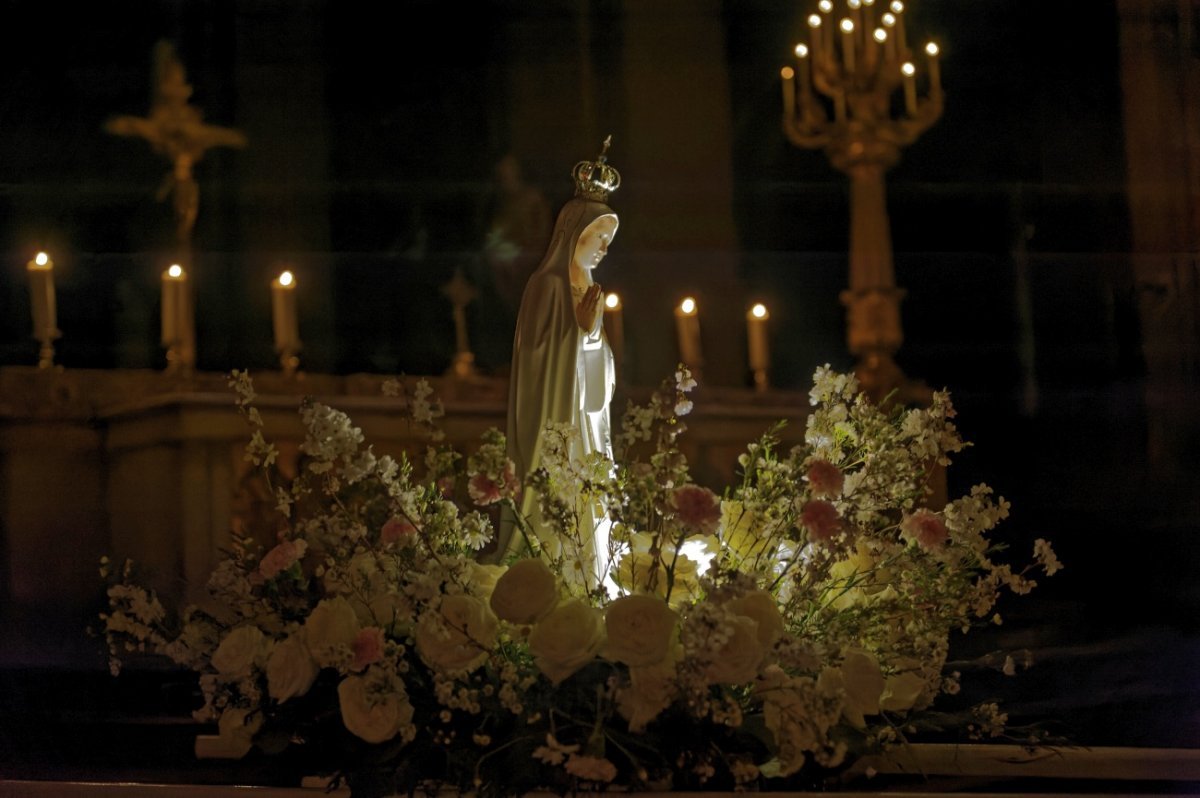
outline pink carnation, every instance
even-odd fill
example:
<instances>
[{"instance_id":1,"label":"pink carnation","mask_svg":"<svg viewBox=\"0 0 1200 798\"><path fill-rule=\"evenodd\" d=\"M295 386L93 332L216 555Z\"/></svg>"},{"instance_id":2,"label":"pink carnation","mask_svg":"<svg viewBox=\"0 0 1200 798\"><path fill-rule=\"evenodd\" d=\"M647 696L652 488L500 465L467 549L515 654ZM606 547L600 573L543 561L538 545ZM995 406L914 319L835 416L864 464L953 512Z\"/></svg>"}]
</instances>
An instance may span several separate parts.
<instances>
[{"instance_id":1,"label":"pink carnation","mask_svg":"<svg viewBox=\"0 0 1200 798\"><path fill-rule=\"evenodd\" d=\"M368 627L360 630L352 643L354 658L351 668L355 671L359 671L383 658L384 642L383 631L377 627Z\"/></svg>"},{"instance_id":2,"label":"pink carnation","mask_svg":"<svg viewBox=\"0 0 1200 798\"><path fill-rule=\"evenodd\" d=\"M841 495L844 487L844 475L840 469L825 460L816 460L810 466L806 475L811 487L813 495L818 497L833 498Z\"/></svg>"},{"instance_id":3,"label":"pink carnation","mask_svg":"<svg viewBox=\"0 0 1200 798\"><path fill-rule=\"evenodd\" d=\"M806 503L801 511L801 523L808 530L810 540L814 542L825 542L831 539L840 531L841 521L836 508L831 502L823 500L814 500Z\"/></svg>"},{"instance_id":4,"label":"pink carnation","mask_svg":"<svg viewBox=\"0 0 1200 798\"><path fill-rule=\"evenodd\" d=\"M472 476L468 482L468 492L472 500L477 504L483 506L493 504L505 498L515 498L519 495L520 487L515 478L515 467L511 460L507 460L503 471L498 479L494 480L485 473L481 472Z\"/></svg>"},{"instance_id":5,"label":"pink carnation","mask_svg":"<svg viewBox=\"0 0 1200 798\"><path fill-rule=\"evenodd\" d=\"M672 497L672 502L679 520L685 525L705 534L714 534L721 518L720 500L710 489L689 483L675 490Z\"/></svg>"},{"instance_id":6,"label":"pink carnation","mask_svg":"<svg viewBox=\"0 0 1200 798\"><path fill-rule=\"evenodd\" d=\"M482 472L470 478L468 485L468 492L472 500L477 504L483 506L495 503L501 500L502 496L499 484L491 479L487 474Z\"/></svg>"},{"instance_id":7,"label":"pink carnation","mask_svg":"<svg viewBox=\"0 0 1200 798\"><path fill-rule=\"evenodd\" d=\"M937 548L944 544L949 538L949 533L941 517L925 509L919 509L901 522L901 530L903 534L917 541L919 545L927 549Z\"/></svg>"},{"instance_id":8,"label":"pink carnation","mask_svg":"<svg viewBox=\"0 0 1200 798\"><path fill-rule=\"evenodd\" d=\"M307 549L307 543L303 540L285 540L266 553L260 562L259 572L264 579L268 580L288 569L296 562L303 557Z\"/></svg>"},{"instance_id":9,"label":"pink carnation","mask_svg":"<svg viewBox=\"0 0 1200 798\"><path fill-rule=\"evenodd\" d=\"M411 522L403 518L393 517L386 522L381 529L380 538L383 545L399 543L403 546L411 545L415 540L417 529Z\"/></svg>"}]
</instances>

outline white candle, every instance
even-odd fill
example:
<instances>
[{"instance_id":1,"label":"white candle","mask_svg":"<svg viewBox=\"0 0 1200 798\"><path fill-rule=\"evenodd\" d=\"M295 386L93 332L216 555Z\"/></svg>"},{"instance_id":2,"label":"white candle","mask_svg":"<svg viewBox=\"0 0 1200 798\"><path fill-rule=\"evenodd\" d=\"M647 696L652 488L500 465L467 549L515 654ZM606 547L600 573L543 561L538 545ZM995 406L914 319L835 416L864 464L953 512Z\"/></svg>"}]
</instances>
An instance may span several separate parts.
<instances>
[{"instance_id":1,"label":"white candle","mask_svg":"<svg viewBox=\"0 0 1200 798\"><path fill-rule=\"evenodd\" d=\"M675 309L678 342L680 358L685 365L696 369L701 366L702 362L698 316L698 308L695 300L691 297L686 297Z\"/></svg>"},{"instance_id":2,"label":"white candle","mask_svg":"<svg viewBox=\"0 0 1200 798\"><path fill-rule=\"evenodd\" d=\"M933 42L926 43L925 51L928 57L928 65L930 77L930 90L931 94L939 94L942 90L940 75L939 54L939 48L937 44Z\"/></svg>"},{"instance_id":3,"label":"white candle","mask_svg":"<svg viewBox=\"0 0 1200 798\"><path fill-rule=\"evenodd\" d=\"M617 362L618 374L623 358L623 345L624 339L622 303L618 294L609 292L604 296L604 328L606 337L613 352L614 358Z\"/></svg>"},{"instance_id":4,"label":"white candle","mask_svg":"<svg viewBox=\"0 0 1200 798\"><path fill-rule=\"evenodd\" d=\"M853 21L848 18L841 19L840 28L842 33L843 55L844 64L848 80L855 67L855 43L854 34L855 26Z\"/></svg>"},{"instance_id":5,"label":"white candle","mask_svg":"<svg viewBox=\"0 0 1200 798\"><path fill-rule=\"evenodd\" d=\"M30 287L33 328L33 338L43 341L49 341L58 337L56 310L56 297L53 273L53 262L45 252L40 252L26 264Z\"/></svg>"},{"instance_id":6,"label":"white candle","mask_svg":"<svg viewBox=\"0 0 1200 798\"><path fill-rule=\"evenodd\" d=\"M275 347L280 353L297 353L301 347L298 329L298 317L296 305L296 281L292 272L285 271L272 281L272 312Z\"/></svg>"},{"instance_id":7,"label":"white candle","mask_svg":"<svg viewBox=\"0 0 1200 798\"><path fill-rule=\"evenodd\" d=\"M823 46L821 31L822 19L818 14L813 14L808 17L808 22L811 32L811 44L814 60L822 58Z\"/></svg>"},{"instance_id":8,"label":"white candle","mask_svg":"<svg viewBox=\"0 0 1200 798\"><path fill-rule=\"evenodd\" d=\"M907 57L907 49L905 27L903 12L904 10L904 4L899 0L893 0L890 6L891 11L894 15L897 39L897 51L900 57Z\"/></svg>"},{"instance_id":9,"label":"white candle","mask_svg":"<svg viewBox=\"0 0 1200 798\"><path fill-rule=\"evenodd\" d=\"M798 61L799 73L801 116L806 120L811 117L813 100L812 95L812 87L810 69L808 57L810 49L802 43L795 46L795 51Z\"/></svg>"},{"instance_id":10,"label":"white candle","mask_svg":"<svg viewBox=\"0 0 1200 798\"><path fill-rule=\"evenodd\" d=\"M184 344L187 338L186 326L189 316L188 311L187 274L179 264L172 264L162 275L161 339L163 345L169 348Z\"/></svg>"},{"instance_id":11,"label":"white candle","mask_svg":"<svg viewBox=\"0 0 1200 798\"><path fill-rule=\"evenodd\" d=\"M751 307L747 313L748 344L749 364L752 371L763 371L768 369L770 361L767 331L767 322L769 315L766 307L760 302Z\"/></svg>"},{"instance_id":12,"label":"white candle","mask_svg":"<svg viewBox=\"0 0 1200 798\"><path fill-rule=\"evenodd\" d=\"M907 62L902 65L901 70L903 75L904 83L905 104L907 113L911 116L915 116L917 112L917 100L915 82L915 67L911 62Z\"/></svg>"},{"instance_id":13,"label":"white candle","mask_svg":"<svg viewBox=\"0 0 1200 798\"><path fill-rule=\"evenodd\" d=\"M787 119L791 119L794 115L795 90L794 79L794 70L790 67L784 66L781 71L783 99L783 111L784 115Z\"/></svg>"}]
</instances>

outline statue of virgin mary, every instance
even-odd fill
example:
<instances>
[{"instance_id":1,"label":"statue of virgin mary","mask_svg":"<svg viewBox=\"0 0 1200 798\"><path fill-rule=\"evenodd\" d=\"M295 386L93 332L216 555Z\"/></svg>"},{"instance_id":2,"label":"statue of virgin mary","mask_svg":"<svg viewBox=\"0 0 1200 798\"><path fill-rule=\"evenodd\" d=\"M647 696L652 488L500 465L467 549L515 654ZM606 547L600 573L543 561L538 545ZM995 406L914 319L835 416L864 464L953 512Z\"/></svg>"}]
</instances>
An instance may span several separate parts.
<instances>
[{"instance_id":1,"label":"statue of virgin mary","mask_svg":"<svg viewBox=\"0 0 1200 798\"><path fill-rule=\"evenodd\" d=\"M581 161L573 171L577 193L559 212L547 252L524 288L516 326L510 381L507 430L507 451L522 479L543 465L548 425L568 425L572 430L571 459L576 460L598 453L612 460L609 407L615 384L613 356L603 330L602 288L592 278L592 271L604 257L618 227L618 217L604 201L619 184L619 173L605 162L609 139L596 162ZM604 579L609 524L602 507L584 500L576 509L584 581L589 587ZM564 554L563 542L541 514L537 492L527 487L521 497L520 513L551 559ZM509 517L502 525L498 552L500 557L526 550L525 538Z\"/></svg>"}]
</instances>

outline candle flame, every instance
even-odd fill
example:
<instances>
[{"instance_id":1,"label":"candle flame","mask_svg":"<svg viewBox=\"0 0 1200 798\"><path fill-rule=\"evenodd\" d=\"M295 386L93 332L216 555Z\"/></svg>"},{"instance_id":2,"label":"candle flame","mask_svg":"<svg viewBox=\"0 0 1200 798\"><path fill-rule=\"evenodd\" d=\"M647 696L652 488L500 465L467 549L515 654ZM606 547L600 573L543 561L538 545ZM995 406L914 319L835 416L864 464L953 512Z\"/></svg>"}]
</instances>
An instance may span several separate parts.
<instances>
[{"instance_id":1,"label":"candle flame","mask_svg":"<svg viewBox=\"0 0 1200 798\"><path fill-rule=\"evenodd\" d=\"M859 9L861 6L861 0L847 0L847 4L850 9L855 10Z\"/></svg>"},{"instance_id":2,"label":"candle flame","mask_svg":"<svg viewBox=\"0 0 1200 798\"><path fill-rule=\"evenodd\" d=\"M894 26L896 22L896 17L890 13L885 13L881 16L881 20L884 25L888 27Z\"/></svg>"},{"instance_id":3,"label":"candle flame","mask_svg":"<svg viewBox=\"0 0 1200 798\"><path fill-rule=\"evenodd\" d=\"M852 20L848 18L841 19L840 26L841 30L845 33L852 33L854 29L854 24Z\"/></svg>"},{"instance_id":4,"label":"candle flame","mask_svg":"<svg viewBox=\"0 0 1200 798\"><path fill-rule=\"evenodd\" d=\"M925 50L928 55L932 57L936 57L939 53L939 48L937 44L933 42L930 42L926 44Z\"/></svg>"},{"instance_id":5,"label":"candle flame","mask_svg":"<svg viewBox=\"0 0 1200 798\"><path fill-rule=\"evenodd\" d=\"M45 266L49 261L49 256L44 252L38 252L35 257L35 263L39 266Z\"/></svg>"},{"instance_id":6,"label":"candle flame","mask_svg":"<svg viewBox=\"0 0 1200 798\"><path fill-rule=\"evenodd\" d=\"M608 293L605 298L605 306L609 309L614 310L619 309L621 304L619 296L615 293Z\"/></svg>"},{"instance_id":7,"label":"candle flame","mask_svg":"<svg viewBox=\"0 0 1200 798\"><path fill-rule=\"evenodd\" d=\"M885 42L887 38L887 32L881 28L876 28L873 34L874 39L878 42L881 43Z\"/></svg>"},{"instance_id":8,"label":"candle flame","mask_svg":"<svg viewBox=\"0 0 1200 798\"><path fill-rule=\"evenodd\" d=\"M794 75L794 71L791 67L786 66L781 69L781 75L784 80L789 80L793 79Z\"/></svg>"},{"instance_id":9,"label":"candle flame","mask_svg":"<svg viewBox=\"0 0 1200 798\"><path fill-rule=\"evenodd\" d=\"M808 17L808 24L813 28L819 28L822 22L821 18L818 14L813 14Z\"/></svg>"},{"instance_id":10,"label":"candle flame","mask_svg":"<svg viewBox=\"0 0 1200 798\"><path fill-rule=\"evenodd\" d=\"M809 49L805 44L801 43L796 45L794 51L797 57L802 58L808 57Z\"/></svg>"},{"instance_id":11,"label":"candle flame","mask_svg":"<svg viewBox=\"0 0 1200 798\"><path fill-rule=\"evenodd\" d=\"M679 307L682 313L686 315L691 315L695 313L697 308L696 301L691 297L686 297L681 302Z\"/></svg>"},{"instance_id":12,"label":"candle flame","mask_svg":"<svg viewBox=\"0 0 1200 798\"><path fill-rule=\"evenodd\" d=\"M178 279L182 277L184 273L182 267L178 264L171 264L167 270L168 274L171 278Z\"/></svg>"},{"instance_id":13,"label":"candle flame","mask_svg":"<svg viewBox=\"0 0 1200 798\"><path fill-rule=\"evenodd\" d=\"M762 319L767 318L768 314L766 306L761 303L757 303L751 307L751 313L755 318Z\"/></svg>"},{"instance_id":14,"label":"candle flame","mask_svg":"<svg viewBox=\"0 0 1200 798\"><path fill-rule=\"evenodd\" d=\"M875 0L862 0L862 5L868 7L873 6Z\"/></svg>"},{"instance_id":15,"label":"candle flame","mask_svg":"<svg viewBox=\"0 0 1200 798\"><path fill-rule=\"evenodd\" d=\"M901 66L901 70L904 75L910 77L914 75L916 70L914 64L910 62L906 62Z\"/></svg>"},{"instance_id":16,"label":"candle flame","mask_svg":"<svg viewBox=\"0 0 1200 798\"><path fill-rule=\"evenodd\" d=\"M280 285L285 287L293 284L294 280L294 276L292 272L285 270L279 276L278 280Z\"/></svg>"},{"instance_id":17,"label":"candle flame","mask_svg":"<svg viewBox=\"0 0 1200 798\"><path fill-rule=\"evenodd\" d=\"M833 4L831 0L820 0L818 6L820 10L824 13L830 13L833 8Z\"/></svg>"},{"instance_id":18,"label":"candle flame","mask_svg":"<svg viewBox=\"0 0 1200 798\"><path fill-rule=\"evenodd\" d=\"M901 14L904 10L904 4L899 0L893 0L890 5L890 10L896 14Z\"/></svg>"}]
</instances>

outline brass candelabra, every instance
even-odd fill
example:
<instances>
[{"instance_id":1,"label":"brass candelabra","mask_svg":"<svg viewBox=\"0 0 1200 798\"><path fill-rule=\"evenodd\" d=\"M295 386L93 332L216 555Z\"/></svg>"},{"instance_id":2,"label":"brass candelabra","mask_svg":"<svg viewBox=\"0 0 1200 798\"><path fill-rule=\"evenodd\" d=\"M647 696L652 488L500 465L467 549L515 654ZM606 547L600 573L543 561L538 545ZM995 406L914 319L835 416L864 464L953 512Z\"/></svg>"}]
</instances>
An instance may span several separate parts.
<instances>
[{"instance_id":1,"label":"brass candelabra","mask_svg":"<svg viewBox=\"0 0 1200 798\"><path fill-rule=\"evenodd\" d=\"M800 148L824 150L833 166L848 176L851 184L849 286L840 296L847 309L847 341L850 352L857 357L856 373L869 394L878 397L910 387L892 357L904 342L899 309L904 292L896 286L884 180L885 171L899 160L900 152L940 118L944 103L937 44L924 44L924 93L918 94L918 65L908 43L905 8L902 0L844 0L837 11L833 0L820 0L816 11L807 17L808 40L795 45L796 66L783 67L783 128L788 140Z\"/></svg>"}]
</instances>

